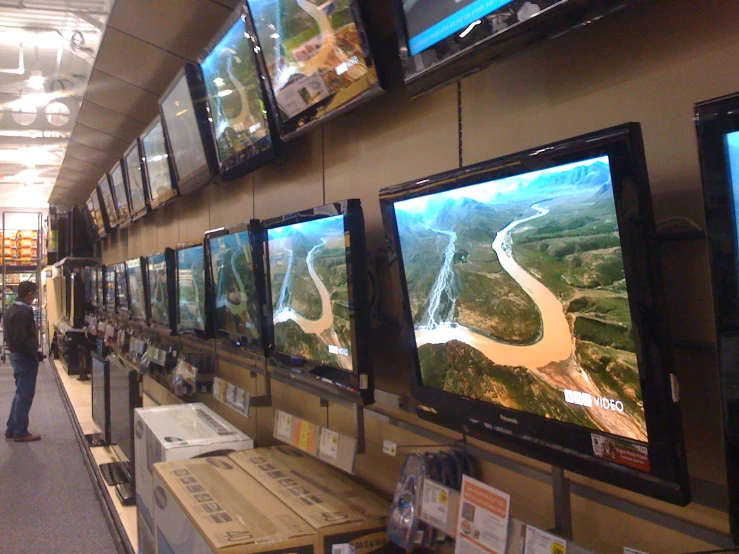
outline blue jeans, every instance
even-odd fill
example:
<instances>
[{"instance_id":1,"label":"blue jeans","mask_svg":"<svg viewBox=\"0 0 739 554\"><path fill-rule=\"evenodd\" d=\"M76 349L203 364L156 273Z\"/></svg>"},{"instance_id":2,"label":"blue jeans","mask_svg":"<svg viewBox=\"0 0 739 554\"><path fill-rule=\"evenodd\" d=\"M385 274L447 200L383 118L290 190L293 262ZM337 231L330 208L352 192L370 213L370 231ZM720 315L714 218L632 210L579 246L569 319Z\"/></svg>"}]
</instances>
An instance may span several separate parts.
<instances>
[{"instance_id":1,"label":"blue jeans","mask_svg":"<svg viewBox=\"0 0 739 554\"><path fill-rule=\"evenodd\" d=\"M35 393L39 364L37 359L21 353L11 353L9 358L13 369L16 386L16 393L13 399L9 417L5 433L16 437L20 437L28 435L29 414Z\"/></svg>"}]
</instances>

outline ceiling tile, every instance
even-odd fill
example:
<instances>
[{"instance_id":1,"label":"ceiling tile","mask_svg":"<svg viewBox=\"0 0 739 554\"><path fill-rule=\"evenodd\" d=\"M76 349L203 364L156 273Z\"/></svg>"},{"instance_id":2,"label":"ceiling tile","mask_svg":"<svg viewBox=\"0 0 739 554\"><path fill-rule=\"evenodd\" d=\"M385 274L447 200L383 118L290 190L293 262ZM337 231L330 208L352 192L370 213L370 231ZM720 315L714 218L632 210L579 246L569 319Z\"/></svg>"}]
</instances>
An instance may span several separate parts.
<instances>
[{"instance_id":1,"label":"ceiling tile","mask_svg":"<svg viewBox=\"0 0 739 554\"><path fill-rule=\"evenodd\" d=\"M82 174L88 174L98 172L102 169L83 160L77 159L71 156L67 155L64 159L62 167L67 167L78 172Z\"/></svg>"},{"instance_id":2,"label":"ceiling tile","mask_svg":"<svg viewBox=\"0 0 739 554\"><path fill-rule=\"evenodd\" d=\"M158 97L122 80L101 72L93 70L86 95L85 100L117 113L128 116L146 124L150 123L158 113Z\"/></svg>"},{"instance_id":3,"label":"ceiling tile","mask_svg":"<svg viewBox=\"0 0 739 554\"><path fill-rule=\"evenodd\" d=\"M76 142L102 152L117 156L121 156L126 148L129 146L129 143L125 142L98 130L87 127L83 125L76 124L71 139Z\"/></svg>"},{"instance_id":4,"label":"ceiling tile","mask_svg":"<svg viewBox=\"0 0 739 554\"><path fill-rule=\"evenodd\" d=\"M75 158L83 160L98 167L102 170L101 174L109 169L115 162L116 158L108 154L100 152L82 144L72 141L71 140L67 148L67 154Z\"/></svg>"},{"instance_id":5,"label":"ceiling tile","mask_svg":"<svg viewBox=\"0 0 739 554\"><path fill-rule=\"evenodd\" d=\"M142 132L146 125L146 123L141 122L124 115L91 103L92 102L83 102L77 118L77 122L89 127L105 132L122 140L130 144Z\"/></svg>"}]
</instances>

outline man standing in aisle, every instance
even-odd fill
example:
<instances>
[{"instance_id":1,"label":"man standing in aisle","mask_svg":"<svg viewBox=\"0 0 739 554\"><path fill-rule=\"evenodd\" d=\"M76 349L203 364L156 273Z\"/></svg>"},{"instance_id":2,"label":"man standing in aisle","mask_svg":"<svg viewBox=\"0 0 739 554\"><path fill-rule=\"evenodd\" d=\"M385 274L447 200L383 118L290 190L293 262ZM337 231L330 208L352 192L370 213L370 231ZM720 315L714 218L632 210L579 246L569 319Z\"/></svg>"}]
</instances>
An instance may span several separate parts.
<instances>
[{"instance_id":1,"label":"man standing in aisle","mask_svg":"<svg viewBox=\"0 0 739 554\"><path fill-rule=\"evenodd\" d=\"M5 341L11 353L10 360L16 382L16 393L13 399L5 435L7 439L13 438L17 442L39 441L41 436L32 434L28 431L29 415L35 392L39 364L45 357L39 350L38 333L31 305L38 295L38 288L35 283L28 281L19 284L18 299L8 308L3 317Z\"/></svg>"}]
</instances>

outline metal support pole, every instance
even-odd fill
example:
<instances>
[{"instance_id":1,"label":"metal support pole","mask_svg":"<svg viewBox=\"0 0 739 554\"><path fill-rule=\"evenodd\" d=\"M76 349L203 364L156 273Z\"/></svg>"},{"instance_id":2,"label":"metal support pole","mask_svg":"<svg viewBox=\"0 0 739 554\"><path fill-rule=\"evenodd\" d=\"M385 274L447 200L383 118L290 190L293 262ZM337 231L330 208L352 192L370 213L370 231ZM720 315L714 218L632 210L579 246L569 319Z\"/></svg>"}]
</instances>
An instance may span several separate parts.
<instances>
[{"instance_id":1,"label":"metal support pole","mask_svg":"<svg viewBox=\"0 0 739 554\"><path fill-rule=\"evenodd\" d=\"M568 540L573 540L572 516L571 505L570 482L562 468L552 466L553 503L554 507L555 523L554 533Z\"/></svg>"},{"instance_id":2,"label":"metal support pole","mask_svg":"<svg viewBox=\"0 0 739 554\"><path fill-rule=\"evenodd\" d=\"M364 454L366 451L365 430L364 411L364 407L356 403L354 406L357 447L356 454Z\"/></svg>"}]
</instances>

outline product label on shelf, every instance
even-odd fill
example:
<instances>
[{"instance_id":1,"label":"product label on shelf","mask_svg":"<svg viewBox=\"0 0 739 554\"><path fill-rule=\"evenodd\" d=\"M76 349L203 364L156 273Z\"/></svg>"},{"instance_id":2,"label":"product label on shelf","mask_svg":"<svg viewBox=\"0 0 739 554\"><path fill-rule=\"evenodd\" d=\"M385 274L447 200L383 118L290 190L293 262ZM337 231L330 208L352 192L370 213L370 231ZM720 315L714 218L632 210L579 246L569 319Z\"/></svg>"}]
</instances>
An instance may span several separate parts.
<instances>
[{"instance_id":1,"label":"product label on shelf","mask_svg":"<svg viewBox=\"0 0 739 554\"><path fill-rule=\"evenodd\" d=\"M450 489L430 479L424 479L421 510L421 520L446 533L449 515L450 501Z\"/></svg>"},{"instance_id":2,"label":"product label on shelf","mask_svg":"<svg viewBox=\"0 0 739 554\"><path fill-rule=\"evenodd\" d=\"M463 480L458 511L456 535L455 554L505 554L507 542L508 527L510 512L510 495L464 475Z\"/></svg>"},{"instance_id":3,"label":"product label on shelf","mask_svg":"<svg viewBox=\"0 0 739 554\"><path fill-rule=\"evenodd\" d=\"M334 462L336 461L338 455L339 433L338 433L326 428L322 428L319 446L319 457L327 461Z\"/></svg>"},{"instance_id":4,"label":"product label on shelf","mask_svg":"<svg viewBox=\"0 0 739 554\"><path fill-rule=\"evenodd\" d=\"M567 548L567 541L559 537L529 525L525 526L525 541L524 554L566 554Z\"/></svg>"},{"instance_id":5,"label":"product label on shelf","mask_svg":"<svg viewBox=\"0 0 739 554\"><path fill-rule=\"evenodd\" d=\"M288 443L292 443L292 436L293 418L291 415L281 411L277 412L275 431L275 438Z\"/></svg>"}]
</instances>

